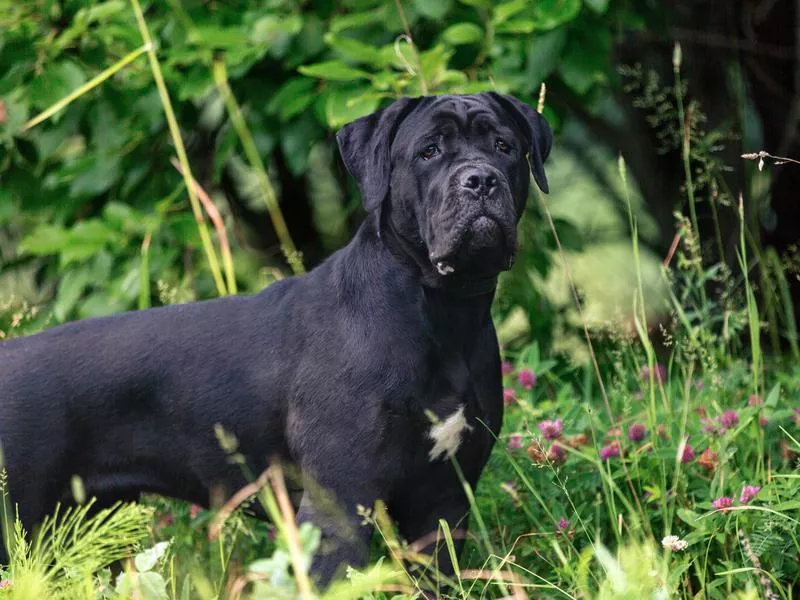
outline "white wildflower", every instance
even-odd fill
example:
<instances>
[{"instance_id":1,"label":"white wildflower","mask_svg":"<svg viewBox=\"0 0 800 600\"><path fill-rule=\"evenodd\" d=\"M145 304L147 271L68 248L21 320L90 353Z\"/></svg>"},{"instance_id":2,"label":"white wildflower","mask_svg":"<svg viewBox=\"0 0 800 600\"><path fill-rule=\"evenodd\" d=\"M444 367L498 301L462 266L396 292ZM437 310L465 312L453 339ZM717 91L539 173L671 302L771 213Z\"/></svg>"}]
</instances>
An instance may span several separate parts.
<instances>
[{"instance_id":1,"label":"white wildflower","mask_svg":"<svg viewBox=\"0 0 800 600\"><path fill-rule=\"evenodd\" d=\"M688 545L686 541L681 539L677 536L673 535L669 535L664 537L661 542L663 547L668 550L675 552L684 550Z\"/></svg>"}]
</instances>

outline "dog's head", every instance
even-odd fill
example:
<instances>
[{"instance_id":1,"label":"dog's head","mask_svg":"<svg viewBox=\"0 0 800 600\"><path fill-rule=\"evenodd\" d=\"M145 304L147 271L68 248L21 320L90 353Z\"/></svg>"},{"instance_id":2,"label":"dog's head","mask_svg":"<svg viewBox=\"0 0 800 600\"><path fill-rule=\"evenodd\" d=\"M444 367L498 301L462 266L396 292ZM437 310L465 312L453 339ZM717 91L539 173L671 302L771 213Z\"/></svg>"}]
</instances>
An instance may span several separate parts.
<instances>
[{"instance_id":1,"label":"dog's head","mask_svg":"<svg viewBox=\"0 0 800 600\"><path fill-rule=\"evenodd\" d=\"M549 152L552 138L549 126L534 109L512 97L491 92L472 95L453 95L401 99L384 109L347 125L338 132L337 139L345 165L358 182L366 210L377 214L378 221L387 225L410 247L429 262L426 266L434 277L445 278L454 274L469 277L494 275L512 265L517 248L516 227L528 196L530 171L542 191L549 192L543 164Z\"/></svg>"}]
</instances>

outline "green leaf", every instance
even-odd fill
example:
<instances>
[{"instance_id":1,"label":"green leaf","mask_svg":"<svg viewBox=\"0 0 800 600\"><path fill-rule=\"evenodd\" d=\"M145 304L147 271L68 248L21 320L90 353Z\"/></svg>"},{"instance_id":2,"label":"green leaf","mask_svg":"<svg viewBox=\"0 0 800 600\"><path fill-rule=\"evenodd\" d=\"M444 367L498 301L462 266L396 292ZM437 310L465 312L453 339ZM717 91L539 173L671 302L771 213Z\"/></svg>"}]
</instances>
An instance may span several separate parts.
<instances>
[{"instance_id":1,"label":"green leaf","mask_svg":"<svg viewBox=\"0 0 800 600\"><path fill-rule=\"evenodd\" d=\"M164 556L169 546L169 542L159 542L152 547L144 551L137 554L134 559L134 563L137 570L141 573L152 570L155 566L160 558Z\"/></svg>"},{"instance_id":2,"label":"green leaf","mask_svg":"<svg viewBox=\"0 0 800 600\"><path fill-rule=\"evenodd\" d=\"M111 201L103 208L103 220L110 226L122 233L128 234L133 233L144 234L152 225L152 219L149 219L144 215L129 205L121 202Z\"/></svg>"},{"instance_id":3,"label":"green leaf","mask_svg":"<svg viewBox=\"0 0 800 600\"><path fill-rule=\"evenodd\" d=\"M387 64L379 48L354 39L338 37L330 33L325 35L325 42L338 53L345 60L370 64L376 66L381 66Z\"/></svg>"},{"instance_id":4,"label":"green leaf","mask_svg":"<svg viewBox=\"0 0 800 600\"><path fill-rule=\"evenodd\" d=\"M677 515L684 523L695 529L704 530L706 521L701 519L697 513L687 508L678 508Z\"/></svg>"},{"instance_id":5,"label":"green leaf","mask_svg":"<svg viewBox=\"0 0 800 600\"><path fill-rule=\"evenodd\" d=\"M458 23L445 29L442 35L445 41L453 45L458 45L476 43L482 41L484 32L482 28L472 23Z\"/></svg>"},{"instance_id":6,"label":"green leaf","mask_svg":"<svg viewBox=\"0 0 800 600\"><path fill-rule=\"evenodd\" d=\"M174 237L177 244L182 246L184 245L197 247L200 241L196 223L193 216L189 213L183 212L171 217L168 223L168 228L170 232Z\"/></svg>"},{"instance_id":7,"label":"green leaf","mask_svg":"<svg viewBox=\"0 0 800 600\"><path fill-rule=\"evenodd\" d=\"M249 36L250 42L260 46L272 46L284 44L288 41L288 39L299 34L303 27L303 19L300 14L283 17L276 15L268 15L256 21ZM241 44L241 33L240 38Z\"/></svg>"},{"instance_id":8,"label":"green leaf","mask_svg":"<svg viewBox=\"0 0 800 600\"><path fill-rule=\"evenodd\" d=\"M312 115L307 114L286 124L281 130L280 146L283 151L290 170L296 175L304 173L308 164L309 153L313 142L317 140L320 134L318 121Z\"/></svg>"},{"instance_id":9,"label":"green leaf","mask_svg":"<svg viewBox=\"0 0 800 600\"><path fill-rule=\"evenodd\" d=\"M78 305L78 318L82 319L107 316L127 310L131 308L121 300L102 291L98 291L90 295Z\"/></svg>"},{"instance_id":10,"label":"green leaf","mask_svg":"<svg viewBox=\"0 0 800 600\"><path fill-rule=\"evenodd\" d=\"M97 253L94 257L89 266L89 272L92 281L109 281L111 278L112 264L114 260L114 255L106 249L104 249Z\"/></svg>"},{"instance_id":11,"label":"green leaf","mask_svg":"<svg viewBox=\"0 0 800 600\"><path fill-rule=\"evenodd\" d=\"M90 281L90 272L88 268L81 268L68 271L59 281L57 296L53 306L53 312L56 319L60 322L65 322L80 298Z\"/></svg>"},{"instance_id":12,"label":"green leaf","mask_svg":"<svg viewBox=\"0 0 800 600\"><path fill-rule=\"evenodd\" d=\"M94 23L106 21L127 8L127 3L122 0L112 0L105 2L93 3L78 10L69 26L59 35L49 49L52 55L56 55L78 38L88 31L89 26Z\"/></svg>"},{"instance_id":13,"label":"green leaf","mask_svg":"<svg viewBox=\"0 0 800 600\"><path fill-rule=\"evenodd\" d=\"M0 227L4 227L10 224L19 209L18 203L16 201L15 196L10 189L0 186Z\"/></svg>"},{"instance_id":14,"label":"green leaf","mask_svg":"<svg viewBox=\"0 0 800 600\"><path fill-rule=\"evenodd\" d=\"M385 21L388 9L394 10L394 6L389 4L385 4L371 11L361 12L356 12L344 15L334 15L331 20L330 25L330 31L334 33L338 33L344 30L363 27Z\"/></svg>"},{"instance_id":15,"label":"green leaf","mask_svg":"<svg viewBox=\"0 0 800 600\"><path fill-rule=\"evenodd\" d=\"M127 8L127 4L122 0L109 0L109 1L97 3L89 6L85 9L80 10L87 10L86 17L87 21L91 23L99 21L106 21L115 15L121 12Z\"/></svg>"},{"instance_id":16,"label":"green leaf","mask_svg":"<svg viewBox=\"0 0 800 600\"><path fill-rule=\"evenodd\" d=\"M597 57L578 44L570 43L564 53L559 68L559 74L566 84L579 95L585 95L598 79L597 59L605 60L609 57Z\"/></svg>"},{"instance_id":17,"label":"green leaf","mask_svg":"<svg viewBox=\"0 0 800 600\"><path fill-rule=\"evenodd\" d=\"M224 49L230 49L242 45L245 39L242 32L238 29L234 28L226 28L211 26L199 26L191 29L187 37L187 41L191 44L213 48Z\"/></svg>"},{"instance_id":18,"label":"green leaf","mask_svg":"<svg viewBox=\"0 0 800 600\"><path fill-rule=\"evenodd\" d=\"M604 14L608 10L609 0L584 0L584 3L597 14L600 15Z\"/></svg>"},{"instance_id":19,"label":"green leaf","mask_svg":"<svg viewBox=\"0 0 800 600\"><path fill-rule=\"evenodd\" d=\"M293 579L289 571L291 564L291 560L287 552L281 549L278 549L273 552L272 556L266 559L257 560L249 565L248 570L252 573L263 575L268 577L268 581L276 588L287 588L293 583Z\"/></svg>"},{"instance_id":20,"label":"green leaf","mask_svg":"<svg viewBox=\"0 0 800 600\"><path fill-rule=\"evenodd\" d=\"M13 135L27 122L30 114L30 110L29 101L26 96L27 90L23 88L18 88L0 99L5 104L6 118L6 122L0 125L0 139L11 140Z\"/></svg>"},{"instance_id":21,"label":"green leaf","mask_svg":"<svg viewBox=\"0 0 800 600\"><path fill-rule=\"evenodd\" d=\"M413 4L422 15L434 20L441 20L452 9L452 0L414 0Z\"/></svg>"},{"instance_id":22,"label":"green leaf","mask_svg":"<svg viewBox=\"0 0 800 600\"><path fill-rule=\"evenodd\" d=\"M95 196L105 192L119 179L119 160L118 156L103 154L97 156L87 167L78 169L76 175L70 185L69 194L74 197L87 196Z\"/></svg>"},{"instance_id":23,"label":"green leaf","mask_svg":"<svg viewBox=\"0 0 800 600\"><path fill-rule=\"evenodd\" d=\"M533 36L528 47L527 54L526 77L535 90L555 68L560 58L566 44L567 37L565 28L561 27L548 32L538 34Z\"/></svg>"},{"instance_id":24,"label":"green leaf","mask_svg":"<svg viewBox=\"0 0 800 600\"><path fill-rule=\"evenodd\" d=\"M180 596L181 600L192 600L193 594L192 595L193 590L192 575L191 573L187 573L185 577L182 585L181 592Z\"/></svg>"},{"instance_id":25,"label":"green leaf","mask_svg":"<svg viewBox=\"0 0 800 600\"><path fill-rule=\"evenodd\" d=\"M575 19L580 12L581 8L581 0L537 0L534 4L534 10L533 12L537 30L544 31L552 29Z\"/></svg>"},{"instance_id":26,"label":"green leaf","mask_svg":"<svg viewBox=\"0 0 800 600\"><path fill-rule=\"evenodd\" d=\"M69 232L69 242L61 250L61 261L62 267L72 262L79 262L91 257L107 246L120 246L125 238L117 231L98 219L92 219L77 223Z\"/></svg>"},{"instance_id":27,"label":"green leaf","mask_svg":"<svg viewBox=\"0 0 800 600\"><path fill-rule=\"evenodd\" d=\"M65 229L57 225L40 224L29 234L24 237L19 245L19 252L25 254L31 254L41 256L55 254L59 252L68 244L70 239L69 234Z\"/></svg>"},{"instance_id":28,"label":"green leaf","mask_svg":"<svg viewBox=\"0 0 800 600\"><path fill-rule=\"evenodd\" d=\"M446 67L450 59L454 55L454 50L445 48L443 45L438 45L420 54L420 60L421 65L425 80L432 84L437 84L441 75L446 71Z\"/></svg>"},{"instance_id":29,"label":"green leaf","mask_svg":"<svg viewBox=\"0 0 800 600\"><path fill-rule=\"evenodd\" d=\"M450 528L448 522L444 519L439 519L439 526L443 534L451 561L455 575L459 579L461 575L458 563L458 557Z\"/></svg>"},{"instance_id":30,"label":"green leaf","mask_svg":"<svg viewBox=\"0 0 800 600\"><path fill-rule=\"evenodd\" d=\"M370 74L364 71L351 67L340 61L335 60L327 61L299 67L298 71L303 74L309 76L328 80L341 81L351 81L355 79L370 79Z\"/></svg>"},{"instance_id":31,"label":"green leaf","mask_svg":"<svg viewBox=\"0 0 800 600\"><path fill-rule=\"evenodd\" d=\"M318 549L321 539L321 530L310 522L303 522L298 529L298 532L303 553L309 564L313 554Z\"/></svg>"},{"instance_id":32,"label":"green leaf","mask_svg":"<svg viewBox=\"0 0 800 600\"><path fill-rule=\"evenodd\" d=\"M393 90L397 82L397 74L393 71L385 70L387 71L382 71L375 74L372 79L371 84L374 89L382 91L386 91Z\"/></svg>"},{"instance_id":33,"label":"green leaf","mask_svg":"<svg viewBox=\"0 0 800 600\"><path fill-rule=\"evenodd\" d=\"M143 301L141 294L147 293L149 299L149 277L147 281L142 281L145 267L149 275L149 250L147 255L142 254L140 257L127 262L124 266L123 275L119 278L114 279L108 290L113 296L125 304L132 304L136 301Z\"/></svg>"},{"instance_id":34,"label":"green leaf","mask_svg":"<svg viewBox=\"0 0 800 600\"><path fill-rule=\"evenodd\" d=\"M440 72L434 83L438 86L446 87L453 86L455 93L455 88L461 89L459 87L469 83L467 75L462 71L448 69Z\"/></svg>"},{"instance_id":35,"label":"green leaf","mask_svg":"<svg viewBox=\"0 0 800 600\"><path fill-rule=\"evenodd\" d=\"M304 77L294 77L285 82L273 96L267 105L267 111L272 114L277 112L281 121L286 121L307 109L316 96L315 91L318 82L316 80Z\"/></svg>"},{"instance_id":36,"label":"green leaf","mask_svg":"<svg viewBox=\"0 0 800 600\"><path fill-rule=\"evenodd\" d=\"M495 27L495 32L498 34L527 34L533 32L536 28L536 22L531 19L513 19Z\"/></svg>"},{"instance_id":37,"label":"green leaf","mask_svg":"<svg viewBox=\"0 0 800 600\"><path fill-rule=\"evenodd\" d=\"M353 90L339 89L331 89L325 103L325 114L328 124L331 128L336 129L356 119L374 112L377 108L384 94L368 91L354 94Z\"/></svg>"},{"instance_id":38,"label":"green leaf","mask_svg":"<svg viewBox=\"0 0 800 600\"><path fill-rule=\"evenodd\" d=\"M126 573L122 572L117 579L115 589L116 593L125 598L136 598L140 600L166 600L168 596L166 583L160 574L152 572L138 573Z\"/></svg>"},{"instance_id":39,"label":"green leaf","mask_svg":"<svg viewBox=\"0 0 800 600\"><path fill-rule=\"evenodd\" d=\"M772 408L776 408L777 407L780 396L781 387L780 383L776 383L772 388L768 394L765 402L765 406Z\"/></svg>"},{"instance_id":40,"label":"green leaf","mask_svg":"<svg viewBox=\"0 0 800 600\"><path fill-rule=\"evenodd\" d=\"M54 104L88 81L82 68L72 60L62 60L46 66L43 72L31 82L27 90L27 94L31 104L44 109ZM56 114L63 115L63 110Z\"/></svg>"},{"instance_id":41,"label":"green leaf","mask_svg":"<svg viewBox=\"0 0 800 600\"><path fill-rule=\"evenodd\" d=\"M524 10L529 4L528 0L511 0L510 2L506 2L501 4L495 5L493 15L492 22L495 26L503 23L516 14Z\"/></svg>"}]
</instances>

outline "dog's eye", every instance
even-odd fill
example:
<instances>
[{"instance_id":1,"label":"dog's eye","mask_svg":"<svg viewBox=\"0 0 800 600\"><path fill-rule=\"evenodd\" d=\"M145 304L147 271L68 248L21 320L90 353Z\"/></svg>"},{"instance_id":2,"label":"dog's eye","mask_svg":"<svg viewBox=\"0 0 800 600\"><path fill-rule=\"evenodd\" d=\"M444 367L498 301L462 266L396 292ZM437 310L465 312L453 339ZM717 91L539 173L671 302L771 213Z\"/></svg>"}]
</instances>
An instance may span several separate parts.
<instances>
[{"instance_id":1,"label":"dog's eye","mask_svg":"<svg viewBox=\"0 0 800 600\"><path fill-rule=\"evenodd\" d=\"M439 154L440 151L437 145L431 144L423 149L420 153L421 158L424 160L428 160Z\"/></svg>"},{"instance_id":2,"label":"dog's eye","mask_svg":"<svg viewBox=\"0 0 800 600\"><path fill-rule=\"evenodd\" d=\"M495 144L495 148L499 151L507 154L508 153L510 152L510 147L506 142L501 139L497 139Z\"/></svg>"}]
</instances>

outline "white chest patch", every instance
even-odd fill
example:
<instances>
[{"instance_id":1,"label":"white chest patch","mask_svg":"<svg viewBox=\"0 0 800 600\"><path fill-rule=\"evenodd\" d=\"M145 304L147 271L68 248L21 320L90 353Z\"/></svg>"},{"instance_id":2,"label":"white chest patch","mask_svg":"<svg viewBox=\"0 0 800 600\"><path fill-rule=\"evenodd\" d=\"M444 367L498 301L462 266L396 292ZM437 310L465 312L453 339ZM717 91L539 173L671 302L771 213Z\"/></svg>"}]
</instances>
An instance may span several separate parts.
<instances>
[{"instance_id":1,"label":"white chest patch","mask_svg":"<svg viewBox=\"0 0 800 600\"><path fill-rule=\"evenodd\" d=\"M440 458L444 455L451 456L456 453L461 443L463 434L465 430L470 431L474 428L467 423L464 413L464 408L463 404L460 408L445 419L432 426L427 436L435 443L429 453L429 461L434 461Z\"/></svg>"}]
</instances>

